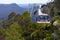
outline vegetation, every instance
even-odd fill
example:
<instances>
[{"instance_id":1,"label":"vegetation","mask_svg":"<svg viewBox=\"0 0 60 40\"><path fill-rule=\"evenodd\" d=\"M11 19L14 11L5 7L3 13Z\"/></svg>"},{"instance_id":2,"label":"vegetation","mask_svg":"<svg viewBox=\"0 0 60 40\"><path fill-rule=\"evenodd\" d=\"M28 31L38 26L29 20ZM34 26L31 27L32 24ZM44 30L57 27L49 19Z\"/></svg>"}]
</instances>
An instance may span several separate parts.
<instances>
[{"instance_id":1,"label":"vegetation","mask_svg":"<svg viewBox=\"0 0 60 40\"><path fill-rule=\"evenodd\" d=\"M30 14L29 11L25 11L25 12L23 12L23 14L21 15L20 14L16 14L15 12L10 13L10 15L8 16L8 19L4 19L2 20L1 27L0 27L0 40L60 40L60 18L59 17L60 17L60 15L59 15L60 12L57 12L57 13L55 11L53 11L53 9L55 6L56 8L60 8L59 4L60 3L59 0L54 0L53 4L50 5L50 3L49 3L50 7L48 7L50 13L49 14L51 14L51 21L50 24L38 24L38 23L34 22L31 21L31 19L30 19ZM54 13L54 16L53 16L53 13ZM56 24L57 21L57 24ZM55 9L54 9L55 10ZM58 9L57 9L58 10ZM46 11L47 12L47 11ZM56 13L56 14L55 13ZM57 15L56 15L57 14Z\"/></svg>"}]
</instances>

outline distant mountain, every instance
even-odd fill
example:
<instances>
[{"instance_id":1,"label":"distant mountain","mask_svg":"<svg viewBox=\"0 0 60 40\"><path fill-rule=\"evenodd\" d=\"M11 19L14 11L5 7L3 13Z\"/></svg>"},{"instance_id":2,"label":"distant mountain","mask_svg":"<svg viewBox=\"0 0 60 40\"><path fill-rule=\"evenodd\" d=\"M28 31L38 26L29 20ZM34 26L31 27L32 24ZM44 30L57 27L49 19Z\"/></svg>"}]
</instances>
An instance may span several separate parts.
<instances>
[{"instance_id":1,"label":"distant mountain","mask_svg":"<svg viewBox=\"0 0 60 40\"><path fill-rule=\"evenodd\" d=\"M34 3L32 4L18 4L18 6L28 9L28 8L32 8L34 6L38 6L43 4L35 3L37 4Z\"/></svg>"},{"instance_id":2,"label":"distant mountain","mask_svg":"<svg viewBox=\"0 0 60 40\"><path fill-rule=\"evenodd\" d=\"M28 10L29 4L17 4L21 7L26 8L27 8Z\"/></svg>"},{"instance_id":3,"label":"distant mountain","mask_svg":"<svg viewBox=\"0 0 60 40\"><path fill-rule=\"evenodd\" d=\"M0 18L7 18L8 15L12 12L18 13L21 14L24 12L22 11L28 10L28 9L21 7L14 3L10 4L0 4Z\"/></svg>"},{"instance_id":4,"label":"distant mountain","mask_svg":"<svg viewBox=\"0 0 60 40\"><path fill-rule=\"evenodd\" d=\"M41 4L19 4L14 3L10 4L0 4L0 18L7 18L8 15L12 12L18 13L21 14L25 11L29 9L30 11L32 8L32 7L40 5Z\"/></svg>"}]
</instances>

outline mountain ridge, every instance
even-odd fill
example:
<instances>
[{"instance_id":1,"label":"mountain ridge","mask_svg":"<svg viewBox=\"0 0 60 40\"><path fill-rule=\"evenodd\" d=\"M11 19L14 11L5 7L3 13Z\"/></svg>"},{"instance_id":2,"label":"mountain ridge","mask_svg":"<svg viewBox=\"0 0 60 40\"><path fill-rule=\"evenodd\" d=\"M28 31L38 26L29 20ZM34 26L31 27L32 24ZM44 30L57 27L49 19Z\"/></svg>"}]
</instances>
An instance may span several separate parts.
<instances>
[{"instance_id":1,"label":"mountain ridge","mask_svg":"<svg viewBox=\"0 0 60 40\"><path fill-rule=\"evenodd\" d=\"M12 12L13 12L21 14L24 13L22 12L28 9L21 7L14 3L12 4L0 4L0 18L4 18L8 17L8 15Z\"/></svg>"}]
</instances>

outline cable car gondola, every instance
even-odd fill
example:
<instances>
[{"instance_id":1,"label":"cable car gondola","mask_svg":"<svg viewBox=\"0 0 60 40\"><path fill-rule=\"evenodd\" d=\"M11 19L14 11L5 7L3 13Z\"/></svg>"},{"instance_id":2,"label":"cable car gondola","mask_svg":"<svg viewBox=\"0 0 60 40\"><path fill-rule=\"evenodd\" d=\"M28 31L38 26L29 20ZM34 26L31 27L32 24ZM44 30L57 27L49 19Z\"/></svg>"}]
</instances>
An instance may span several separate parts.
<instances>
[{"instance_id":1,"label":"cable car gondola","mask_svg":"<svg viewBox=\"0 0 60 40\"><path fill-rule=\"evenodd\" d=\"M42 23L50 23L50 16L46 13L44 13L42 12L43 8L42 9L40 4L39 6L34 6L31 11L31 17L33 22Z\"/></svg>"},{"instance_id":2,"label":"cable car gondola","mask_svg":"<svg viewBox=\"0 0 60 40\"><path fill-rule=\"evenodd\" d=\"M36 19L37 23L50 23L50 16L48 14L42 13L41 9L39 7L38 11L38 15Z\"/></svg>"}]
</instances>

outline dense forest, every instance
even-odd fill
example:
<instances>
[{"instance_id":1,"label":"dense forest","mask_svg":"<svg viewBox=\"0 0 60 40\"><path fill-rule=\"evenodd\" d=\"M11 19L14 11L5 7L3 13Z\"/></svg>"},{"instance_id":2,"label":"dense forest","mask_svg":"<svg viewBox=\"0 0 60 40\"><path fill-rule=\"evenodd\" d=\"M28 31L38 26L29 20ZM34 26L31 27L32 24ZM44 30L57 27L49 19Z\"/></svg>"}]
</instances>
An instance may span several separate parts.
<instances>
[{"instance_id":1,"label":"dense forest","mask_svg":"<svg viewBox=\"0 0 60 40\"><path fill-rule=\"evenodd\" d=\"M50 16L51 16L51 20L49 24L39 24L35 22L32 22L30 16L30 12L28 11L24 11L22 15L18 14L14 12L12 12L9 14L7 19L5 19L3 18L1 23L0 24L0 40L60 40L60 0L54 0L54 1L46 4L48 8L49 9L42 11L46 13L49 12ZM42 7L44 6L43 4Z\"/></svg>"}]
</instances>

